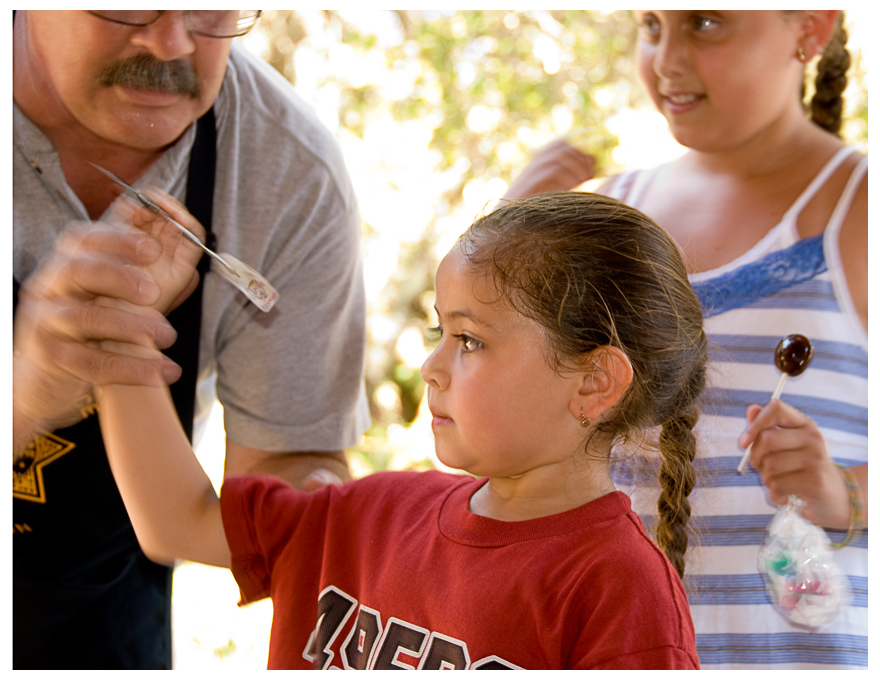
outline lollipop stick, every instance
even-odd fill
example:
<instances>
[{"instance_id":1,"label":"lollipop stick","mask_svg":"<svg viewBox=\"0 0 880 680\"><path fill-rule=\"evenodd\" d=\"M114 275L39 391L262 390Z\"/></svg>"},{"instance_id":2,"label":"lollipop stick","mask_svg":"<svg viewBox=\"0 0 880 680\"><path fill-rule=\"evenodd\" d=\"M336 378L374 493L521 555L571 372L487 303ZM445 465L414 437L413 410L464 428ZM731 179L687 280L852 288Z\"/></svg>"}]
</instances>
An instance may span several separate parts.
<instances>
[{"instance_id":1,"label":"lollipop stick","mask_svg":"<svg viewBox=\"0 0 880 680\"><path fill-rule=\"evenodd\" d=\"M782 373L781 377L770 399L771 400L778 399L781 394L788 376L788 373ZM745 471L745 467L749 458L751 450L751 446L749 444L737 467L737 472L742 475Z\"/></svg>"},{"instance_id":2,"label":"lollipop stick","mask_svg":"<svg viewBox=\"0 0 880 680\"><path fill-rule=\"evenodd\" d=\"M787 379L788 375L787 373L782 373L782 374L775 390L772 395L770 400L778 399L780 396Z\"/></svg>"}]
</instances>

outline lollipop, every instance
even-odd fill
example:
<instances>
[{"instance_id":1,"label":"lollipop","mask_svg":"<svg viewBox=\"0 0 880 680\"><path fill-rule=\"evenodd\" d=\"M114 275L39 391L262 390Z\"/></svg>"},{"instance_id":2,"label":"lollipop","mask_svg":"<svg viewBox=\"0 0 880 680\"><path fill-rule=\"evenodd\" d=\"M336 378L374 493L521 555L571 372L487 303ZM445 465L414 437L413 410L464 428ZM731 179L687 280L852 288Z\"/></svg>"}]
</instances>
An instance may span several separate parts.
<instances>
[{"instance_id":1,"label":"lollipop","mask_svg":"<svg viewBox=\"0 0 880 680\"><path fill-rule=\"evenodd\" d=\"M782 373L776 388L771 397L771 401L779 398L788 376L796 377L804 372L810 363L813 355L813 350L810 340L803 335L793 334L782 339L776 348L774 357L775 363ZM750 445L744 454L737 467L737 471L741 474L743 473L751 451Z\"/></svg>"}]
</instances>

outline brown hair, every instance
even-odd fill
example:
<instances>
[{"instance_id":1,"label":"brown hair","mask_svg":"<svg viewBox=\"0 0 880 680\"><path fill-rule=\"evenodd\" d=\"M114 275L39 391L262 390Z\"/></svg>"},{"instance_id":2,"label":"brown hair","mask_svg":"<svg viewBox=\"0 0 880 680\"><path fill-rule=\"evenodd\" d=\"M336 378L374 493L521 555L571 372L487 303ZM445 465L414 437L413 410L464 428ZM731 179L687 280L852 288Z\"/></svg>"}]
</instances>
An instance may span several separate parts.
<instances>
[{"instance_id":1,"label":"brown hair","mask_svg":"<svg viewBox=\"0 0 880 680\"><path fill-rule=\"evenodd\" d=\"M614 442L643 441L649 428L662 427L658 445L662 456L659 479L657 542L681 576L684 572L684 557L688 542L687 526L691 512L688 496L694 487L696 442L692 430L699 416L698 400L704 388L708 353L700 305L690 285L679 250L669 235L641 212L614 199L591 193L568 192L540 194L509 203L476 221L458 241L471 266L493 276L499 295L514 308L546 329L552 356L547 358L558 371L568 366L582 366L586 354L607 345L623 350L634 370L632 383L598 428Z\"/></svg>"},{"instance_id":2,"label":"brown hair","mask_svg":"<svg viewBox=\"0 0 880 680\"><path fill-rule=\"evenodd\" d=\"M847 86L847 73L851 62L850 55L846 47L848 36L843 24L843 11L837 17L835 29L816 67L815 90L809 105L811 121L820 127L838 136L841 127L844 102L843 94Z\"/></svg>"}]
</instances>

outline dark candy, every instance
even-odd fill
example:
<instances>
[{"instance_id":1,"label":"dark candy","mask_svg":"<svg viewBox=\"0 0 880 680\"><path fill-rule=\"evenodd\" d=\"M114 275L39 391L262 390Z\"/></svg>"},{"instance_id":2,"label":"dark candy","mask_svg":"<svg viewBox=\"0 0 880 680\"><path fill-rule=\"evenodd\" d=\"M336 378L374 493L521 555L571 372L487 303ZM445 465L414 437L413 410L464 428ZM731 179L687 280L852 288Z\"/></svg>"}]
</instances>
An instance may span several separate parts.
<instances>
[{"instance_id":1,"label":"dark candy","mask_svg":"<svg viewBox=\"0 0 880 680\"><path fill-rule=\"evenodd\" d=\"M775 364L782 372L794 377L803 373L807 368L813 356L813 349L809 339L802 335L795 334L784 337L775 350Z\"/></svg>"}]
</instances>

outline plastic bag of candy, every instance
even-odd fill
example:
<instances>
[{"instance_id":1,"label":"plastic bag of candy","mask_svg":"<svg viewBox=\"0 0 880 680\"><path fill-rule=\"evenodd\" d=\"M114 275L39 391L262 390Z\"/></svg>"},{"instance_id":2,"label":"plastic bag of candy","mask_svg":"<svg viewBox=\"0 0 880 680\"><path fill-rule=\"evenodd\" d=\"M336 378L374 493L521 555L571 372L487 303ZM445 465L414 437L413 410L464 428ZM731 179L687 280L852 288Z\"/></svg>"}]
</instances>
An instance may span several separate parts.
<instances>
[{"instance_id":1,"label":"plastic bag of candy","mask_svg":"<svg viewBox=\"0 0 880 680\"><path fill-rule=\"evenodd\" d=\"M768 526L765 542L759 552L759 568L763 575L767 589L773 602L784 617L795 625L815 630L829 623L846 607L849 601L849 589L832 556L829 538L823 530L802 517L801 512L804 502L795 496L790 496L788 503L777 512Z\"/></svg>"}]
</instances>

